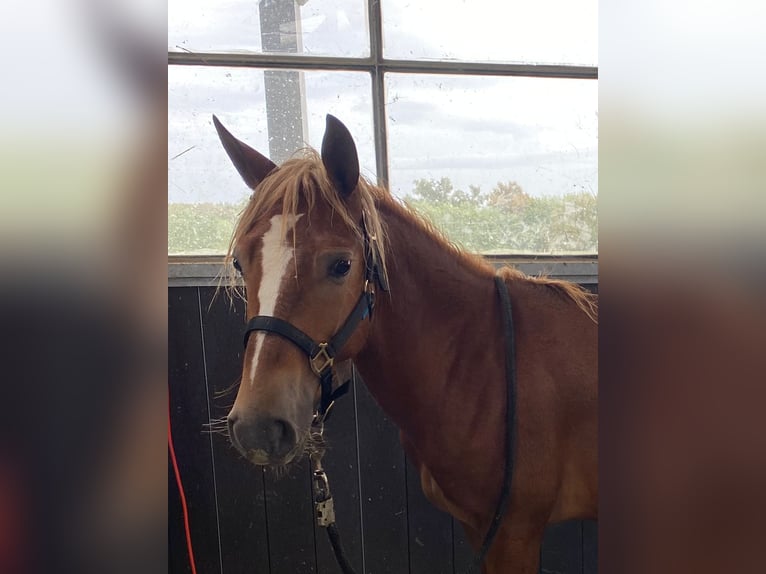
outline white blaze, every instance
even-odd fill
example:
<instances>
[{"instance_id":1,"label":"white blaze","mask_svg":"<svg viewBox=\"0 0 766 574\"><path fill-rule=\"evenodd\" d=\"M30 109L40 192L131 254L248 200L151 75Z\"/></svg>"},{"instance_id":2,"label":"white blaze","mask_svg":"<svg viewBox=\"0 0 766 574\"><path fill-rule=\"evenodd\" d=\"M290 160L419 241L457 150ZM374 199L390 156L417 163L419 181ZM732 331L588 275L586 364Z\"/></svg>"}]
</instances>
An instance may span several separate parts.
<instances>
[{"instance_id":1,"label":"white blaze","mask_svg":"<svg viewBox=\"0 0 766 574\"><path fill-rule=\"evenodd\" d=\"M289 218L283 230L282 215L274 215L270 221L270 226L262 238L261 267L261 280L258 292L259 315L273 316L276 307L278 302L283 279L294 256L292 245L285 243L285 234L291 230L302 215ZM266 332L256 332L255 349L250 371L250 384L253 385L262 347Z\"/></svg>"}]
</instances>

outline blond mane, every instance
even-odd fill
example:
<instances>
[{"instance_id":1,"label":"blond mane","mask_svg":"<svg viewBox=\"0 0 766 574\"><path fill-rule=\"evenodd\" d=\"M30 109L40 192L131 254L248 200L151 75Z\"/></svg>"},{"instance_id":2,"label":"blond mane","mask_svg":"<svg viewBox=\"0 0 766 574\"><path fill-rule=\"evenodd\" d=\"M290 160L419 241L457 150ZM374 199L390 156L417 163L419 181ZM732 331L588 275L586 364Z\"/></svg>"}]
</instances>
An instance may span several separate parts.
<instances>
[{"instance_id":1,"label":"blond mane","mask_svg":"<svg viewBox=\"0 0 766 574\"><path fill-rule=\"evenodd\" d=\"M493 276L495 271L492 265L480 254L468 251L454 242L437 226L425 216L409 205L400 203L389 194L385 194L385 205L397 213L424 234L428 236L464 266L479 274Z\"/></svg>"},{"instance_id":2,"label":"blond mane","mask_svg":"<svg viewBox=\"0 0 766 574\"><path fill-rule=\"evenodd\" d=\"M573 301L578 308L585 313L593 323L598 324L598 297L576 284L568 281L553 279L544 275L536 276L529 276L515 268L505 267L501 270L506 277L517 279L547 288Z\"/></svg>"}]
</instances>

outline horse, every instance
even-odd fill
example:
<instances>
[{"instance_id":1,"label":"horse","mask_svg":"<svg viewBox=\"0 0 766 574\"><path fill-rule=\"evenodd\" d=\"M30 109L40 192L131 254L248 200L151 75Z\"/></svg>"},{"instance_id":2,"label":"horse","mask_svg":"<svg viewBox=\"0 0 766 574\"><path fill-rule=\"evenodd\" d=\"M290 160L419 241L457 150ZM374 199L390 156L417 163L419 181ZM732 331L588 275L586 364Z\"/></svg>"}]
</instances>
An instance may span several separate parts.
<instances>
[{"instance_id":1,"label":"horse","mask_svg":"<svg viewBox=\"0 0 766 574\"><path fill-rule=\"evenodd\" d=\"M529 277L510 267L497 271L482 257L462 250L386 190L361 176L356 146L347 127L329 114L320 153L306 147L278 166L236 138L213 116L222 145L252 194L235 226L226 260L244 282L248 323L241 382L227 421L232 445L254 465L286 466L310 448L310 427L317 405L326 410L333 391L327 388L327 372L334 365L352 361L374 398L399 429L404 452L417 467L425 497L460 521L472 548L478 551L491 522L505 475L507 406L506 352L502 306L496 290L496 276L504 283L512 303L515 344L515 453L508 509L482 565L484 573L536 574L545 526L571 518L597 518L597 297L574 284L545 277Z\"/></svg>"}]
</instances>

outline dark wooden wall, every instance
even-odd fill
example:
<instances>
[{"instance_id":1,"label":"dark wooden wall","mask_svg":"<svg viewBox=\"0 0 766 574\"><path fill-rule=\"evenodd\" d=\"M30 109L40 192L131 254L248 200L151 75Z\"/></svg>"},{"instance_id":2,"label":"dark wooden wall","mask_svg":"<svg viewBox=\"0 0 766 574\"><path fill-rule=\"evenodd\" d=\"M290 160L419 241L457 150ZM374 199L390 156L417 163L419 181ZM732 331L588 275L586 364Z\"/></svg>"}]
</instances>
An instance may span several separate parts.
<instances>
[{"instance_id":1,"label":"dark wooden wall","mask_svg":"<svg viewBox=\"0 0 766 574\"><path fill-rule=\"evenodd\" d=\"M169 387L174 445L190 513L190 530L199 574L293 574L338 572L326 534L314 525L311 498L310 472L307 461L292 466L283 477L254 467L239 456L226 437L206 431L211 419L225 417L235 397L235 391L225 393L237 380L241 369L241 334L244 322L242 306L230 307L226 296L209 287L177 287L169 289ZM338 403L326 431L330 447L324 461L333 489L338 526L349 558L359 574L449 574L462 572L473 557L458 523L429 504L422 493L417 474L405 459L395 428L361 383ZM548 528L542 550L541 573L595 574L597 570L597 523L590 521L573 521ZM169 462L169 571L173 574L190 572L178 488Z\"/></svg>"}]
</instances>

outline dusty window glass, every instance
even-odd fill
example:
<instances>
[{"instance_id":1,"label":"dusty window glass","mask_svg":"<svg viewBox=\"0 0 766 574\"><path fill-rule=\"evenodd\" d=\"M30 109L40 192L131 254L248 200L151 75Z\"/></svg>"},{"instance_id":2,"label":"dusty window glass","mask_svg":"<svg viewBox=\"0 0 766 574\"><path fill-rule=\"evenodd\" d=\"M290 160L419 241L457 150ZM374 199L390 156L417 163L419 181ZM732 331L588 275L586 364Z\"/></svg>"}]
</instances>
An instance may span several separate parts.
<instances>
[{"instance_id":1,"label":"dusty window glass","mask_svg":"<svg viewBox=\"0 0 766 574\"><path fill-rule=\"evenodd\" d=\"M252 0L168 0L168 45L170 51L219 52L294 53L331 56L362 57L369 55L366 3L362 0L265 0L260 2Z\"/></svg>"},{"instance_id":2,"label":"dusty window glass","mask_svg":"<svg viewBox=\"0 0 766 574\"><path fill-rule=\"evenodd\" d=\"M597 84L595 80L388 74L386 92L391 190L435 222L453 241L471 250L486 253L597 253L598 135Z\"/></svg>"},{"instance_id":3,"label":"dusty window glass","mask_svg":"<svg viewBox=\"0 0 766 574\"><path fill-rule=\"evenodd\" d=\"M466 249L488 253L597 253L597 80L388 73L384 76L388 156L392 193L411 203ZM375 181L375 155L372 126L371 66L367 72L312 71L174 65L168 66L169 254L221 254L225 249L237 214L249 193L219 144L210 116L215 112L233 133L279 163L305 143L320 147L326 113L333 113L348 125L358 144L363 173ZM578 4L549 0L528 4L453 0L413 2L381 0L385 58L408 60L442 60L597 65L597 17L595 0ZM362 58L370 55L367 3L362 0L225 0L169 0L169 51L320 55Z\"/></svg>"},{"instance_id":4,"label":"dusty window glass","mask_svg":"<svg viewBox=\"0 0 766 574\"><path fill-rule=\"evenodd\" d=\"M382 14L385 57L395 59L465 60L504 62L597 65L598 5L596 0L573 2L566 0L537 0L533 2L499 2L495 0L418 0L382 0L381 6Z\"/></svg>"},{"instance_id":5,"label":"dusty window glass","mask_svg":"<svg viewBox=\"0 0 766 574\"><path fill-rule=\"evenodd\" d=\"M237 217L250 193L223 150L210 117L215 114L234 135L279 163L300 147L307 144L319 150L325 127L325 115L330 112L340 118L355 135L363 174L375 181L376 175L372 120L370 77L366 73L250 69L216 67L170 66L168 77L168 254L220 254L225 252Z\"/></svg>"}]
</instances>

